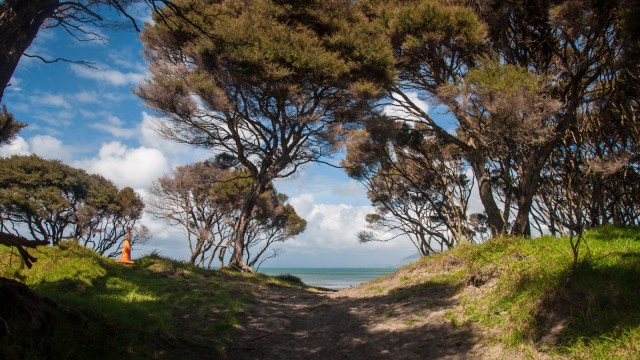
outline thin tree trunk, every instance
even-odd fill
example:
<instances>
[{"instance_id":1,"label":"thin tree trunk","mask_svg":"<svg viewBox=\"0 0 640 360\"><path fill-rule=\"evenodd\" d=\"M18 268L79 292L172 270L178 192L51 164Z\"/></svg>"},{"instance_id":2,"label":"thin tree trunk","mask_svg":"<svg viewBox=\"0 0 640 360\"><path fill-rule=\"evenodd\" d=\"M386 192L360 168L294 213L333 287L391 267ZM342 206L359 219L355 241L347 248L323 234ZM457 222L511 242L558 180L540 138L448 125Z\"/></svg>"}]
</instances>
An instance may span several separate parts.
<instances>
[{"instance_id":1,"label":"thin tree trunk","mask_svg":"<svg viewBox=\"0 0 640 360\"><path fill-rule=\"evenodd\" d=\"M251 218L254 209L257 203L258 198L261 192L260 189L265 186L256 186L254 185L250 191L246 194L241 212L238 220L234 228L233 240L234 242L234 250L231 258L228 267L242 271L255 272L250 266L246 264L244 260L245 246L245 237Z\"/></svg>"},{"instance_id":2,"label":"thin tree trunk","mask_svg":"<svg viewBox=\"0 0 640 360\"><path fill-rule=\"evenodd\" d=\"M493 236L501 235L506 233L506 227L501 212L496 203L493 194L493 189L483 160L478 160L479 156L472 154L469 158L478 185L480 198L487 216L487 221Z\"/></svg>"},{"instance_id":3,"label":"thin tree trunk","mask_svg":"<svg viewBox=\"0 0 640 360\"><path fill-rule=\"evenodd\" d=\"M0 102L5 91L22 55L31 44L46 19L53 15L54 11L60 5L58 0L6 0L0 4Z\"/></svg>"}]
</instances>

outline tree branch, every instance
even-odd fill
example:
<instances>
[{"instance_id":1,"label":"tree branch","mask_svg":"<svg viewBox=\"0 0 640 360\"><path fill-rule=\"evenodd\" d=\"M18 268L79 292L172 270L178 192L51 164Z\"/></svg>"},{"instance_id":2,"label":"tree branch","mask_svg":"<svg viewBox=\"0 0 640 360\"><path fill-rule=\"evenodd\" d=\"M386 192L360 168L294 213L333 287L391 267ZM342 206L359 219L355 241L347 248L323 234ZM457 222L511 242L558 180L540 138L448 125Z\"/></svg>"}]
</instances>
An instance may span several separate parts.
<instances>
[{"instance_id":1,"label":"tree branch","mask_svg":"<svg viewBox=\"0 0 640 360\"><path fill-rule=\"evenodd\" d=\"M31 58L35 58L38 59L47 64L59 62L64 62L81 65L88 67L89 68L96 69L98 68L94 66L95 64L96 63L79 60L72 60L64 58L48 59L43 58L42 56L36 55L32 55L27 53L23 53L23 56Z\"/></svg>"},{"instance_id":2,"label":"tree branch","mask_svg":"<svg viewBox=\"0 0 640 360\"><path fill-rule=\"evenodd\" d=\"M0 232L0 244L8 246L17 248L25 264L28 268L32 268L32 263L37 261L37 259L28 253L23 247L34 248L41 246L48 245L49 241L47 240L29 240L23 237L15 235L8 233Z\"/></svg>"}]
</instances>

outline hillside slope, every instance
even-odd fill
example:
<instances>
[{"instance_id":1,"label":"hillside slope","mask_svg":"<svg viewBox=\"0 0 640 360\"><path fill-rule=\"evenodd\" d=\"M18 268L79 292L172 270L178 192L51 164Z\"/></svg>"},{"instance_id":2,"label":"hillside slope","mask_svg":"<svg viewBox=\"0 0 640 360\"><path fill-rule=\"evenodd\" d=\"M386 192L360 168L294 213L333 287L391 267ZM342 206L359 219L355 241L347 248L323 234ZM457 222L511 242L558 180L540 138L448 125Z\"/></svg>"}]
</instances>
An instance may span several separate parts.
<instances>
[{"instance_id":1,"label":"hillside slope","mask_svg":"<svg viewBox=\"0 0 640 360\"><path fill-rule=\"evenodd\" d=\"M73 244L66 244L60 249L43 248L35 255L40 259L32 270L19 269L16 256L4 249L0 250L4 276L20 280L55 302L35 300L33 306L43 311L18 315L18 321L9 324L10 333L2 340L0 358L151 358L168 359L191 358L266 359L375 359L558 358L619 359L640 358L640 229L605 227L586 233L580 265L572 272L569 239L542 238L531 240L510 238L496 239L481 245L465 245L449 252L422 259L387 276L340 292L322 291L259 275L247 275L222 271L206 271L155 256L144 257L129 267L102 258Z\"/></svg>"},{"instance_id":2,"label":"hillside slope","mask_svg":"<svg viewBox=\"0 0 640 360\"><path fill-rule=\"evenodd\" d=\"M276 285L283 282L263 276L252 276L224 271L208 271L153 255L138 260L132 265L119 264L72 243L65 243L57 248L44 247L31 252L39 259L30 270L21 266L19 258L5 247L0 248L0 264L4 264L0 275L23 282L45 299L24 300L12 313L1 313L8 322L5 336L0 336L0 359L78 359L219 358L224 355L225 345L235 327L241 320L246 304L254 301L253 289L271 283ZM7 303L7 298L2 298L0 308L7 309L15 306Z\"/></svg>"},{"instance_id":3,"label":"hillside slope","mask_svg":"<svg viewBox=\"0 0 640 360\"><path fill-rule=\"evenodd\" d=\"M246 321L233 338L234 344L228 349L232 359L390 359L502 359L557 358L620 359L640 358L640 230L606 227L586 233L581 265L572 273L572 257L568 240L548 237L533 240L509 238L496 239L481 245L466 245L452 251L423 259L383 278L335 293L327 292L271 289L258 295L256 304L249 308Z\"/></svg>"}]
</instances>

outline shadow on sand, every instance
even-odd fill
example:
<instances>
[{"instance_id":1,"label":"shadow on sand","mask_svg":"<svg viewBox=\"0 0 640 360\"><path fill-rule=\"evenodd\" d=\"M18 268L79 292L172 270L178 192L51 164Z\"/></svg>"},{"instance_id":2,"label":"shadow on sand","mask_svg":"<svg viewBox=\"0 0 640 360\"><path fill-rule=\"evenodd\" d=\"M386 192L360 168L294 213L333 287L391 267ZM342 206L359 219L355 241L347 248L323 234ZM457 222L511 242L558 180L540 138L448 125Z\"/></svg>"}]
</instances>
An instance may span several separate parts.
<instances>
[{"instance_id":1,"label":"shadow on sand","mask_svg":"<svg viewBox=\"0 0 640 360\"><path fill-rule=\"evenodd\" d=\"M257 297L261 299L247 315L246 324L235 337L236 341L229 345L227 355L229 359L426 359L477 357L478 348L472 331L467 327L455 327L445 314L456 305L454 295L460 287L444 282L426 282L426 283L371 297L356 297L338 293L318 293L285 288L269 288Z\"/></svg>"}]
</instances>

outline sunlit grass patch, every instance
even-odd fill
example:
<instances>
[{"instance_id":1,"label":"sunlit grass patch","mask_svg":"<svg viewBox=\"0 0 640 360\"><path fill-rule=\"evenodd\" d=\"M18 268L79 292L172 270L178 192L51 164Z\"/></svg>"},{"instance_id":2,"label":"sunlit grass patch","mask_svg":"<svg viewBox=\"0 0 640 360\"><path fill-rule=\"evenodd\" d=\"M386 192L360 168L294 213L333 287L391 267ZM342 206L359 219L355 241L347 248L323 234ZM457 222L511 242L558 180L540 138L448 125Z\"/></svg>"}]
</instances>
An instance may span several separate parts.
<instances>
[{"instance_id":1,"label":"sunlit grass patch","mask_svg":"<svg viewBox=\"0 0 640 360\"><path fill-rule=\"evenodd\" d=\"M536 239L501 238L459 253L467 267L467 274L471 288L463 299L465 313L455 317L457 321L475 321L493 330L499 341L514 346L533 344L539 347L577 357L598 358L639 358L640 306L640 230L632 228L603 227L586 233L579 264L574 272L572 268L572 257L567 238L544 237Z\"/></svg>"},{"instance_id":2,"label":"sunlit grass patch","mask_svg":"<svg viewBox=\"0 0 640 360\"><path fill-rule=\"evenodd\" d=\"M56 358L146 358L179 356L185 348L195 347L211 356L223 355L225 345L244 310L245 304L254 300L244 284L246 275L198 269L182 262L167 259L154 255L136 260L134 265L125 265L102 257L73 243L66 243L56 248L44 247L32 252L39 259L31 270L24 269L16 259L2 269L2 276L22 280L38 293L55 301L60 309L54 316L56 325L47 330L46 341L22 342L30 346L17 345L21 339L13 339L16 351L2 352L8 358L42 358L56 353ZM11 256L9 249L0 246L0 259L5 260Z\"/></svg>"}]
</instances>

